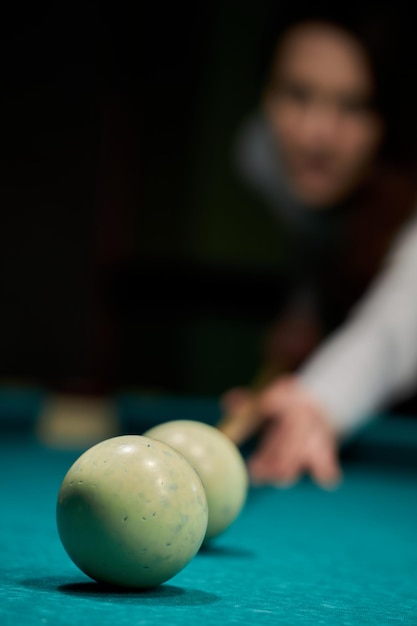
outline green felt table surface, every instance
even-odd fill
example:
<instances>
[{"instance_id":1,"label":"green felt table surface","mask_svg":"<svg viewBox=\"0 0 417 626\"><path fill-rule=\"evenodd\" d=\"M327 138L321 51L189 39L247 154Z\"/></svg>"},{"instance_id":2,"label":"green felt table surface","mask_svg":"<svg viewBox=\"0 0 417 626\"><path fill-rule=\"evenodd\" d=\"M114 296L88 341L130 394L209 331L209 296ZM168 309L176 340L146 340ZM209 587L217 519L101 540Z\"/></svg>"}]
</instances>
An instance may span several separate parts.
<instances>
[{"instance_id":1,"label":"green felt table surface","mask_svg":"<svg viewBox=\"0 0 417 626\"><path fill-rule=\"evenodd\" d=\"M381 418L363 432L343 456L344 480L340 488L332 492L323 491L306 479L290 489L280 490L272 487L254 488L250 491L244 511L231 528L195 557L183 571L159 588L143 592L108 589L90 580L73 565L63 549L56 531L55 509L58 490L65 473L81 451L64 451L47 448L38 442L30 428L9 429L13 402L0 406L0 454L0 483L1 491L0 520L0 625L113 625L198 624L207 625L230 624L312 625L417 624L417 421L412 419ZM151 423L184 417L214 422L218 414L217 402L212 399L132 397L118 399L130 429L148 427ZM16 412L19 416L29 410L36 414L33 404L40 402L38 395Z\"/></svg>"}]
</instances>

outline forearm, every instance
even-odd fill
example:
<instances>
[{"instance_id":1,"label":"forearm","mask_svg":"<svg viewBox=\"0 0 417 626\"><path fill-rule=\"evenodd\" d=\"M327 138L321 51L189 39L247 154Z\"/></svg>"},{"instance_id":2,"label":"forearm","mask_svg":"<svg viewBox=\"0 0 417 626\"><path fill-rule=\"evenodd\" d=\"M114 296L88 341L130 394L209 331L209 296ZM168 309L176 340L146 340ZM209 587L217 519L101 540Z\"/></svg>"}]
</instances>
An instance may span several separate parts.
<instances>
[{"instance_id":1,"label":"forearm","mask_svg":"<svg viewBox=\"0 0 417 626\"><path fill-rule=\"evenodd\" d=\"M386 268L344 326L328 340L323 345L304 366L299 373L300 378L313 397L320 403L340 433L347 434L358 427L389 402L409 392L417 382L417 229L415 224L398 244L392 255Z\"/></svg>"},{"instance_id":2,"label":"forearm","mask_svg":"<svg viewBox=\"0 0 417 626\"><path fill-rule=\"evenodd\" d=\"M371 418L374 413L388 401L390 394L390 361L392 356L385 340L374 334L371 338L366 336L366 331L353 333L348 328L328 341L300 371L299 376L304 386L319 404L340 435L347 435Z\"/></svg>"}]
</instances>

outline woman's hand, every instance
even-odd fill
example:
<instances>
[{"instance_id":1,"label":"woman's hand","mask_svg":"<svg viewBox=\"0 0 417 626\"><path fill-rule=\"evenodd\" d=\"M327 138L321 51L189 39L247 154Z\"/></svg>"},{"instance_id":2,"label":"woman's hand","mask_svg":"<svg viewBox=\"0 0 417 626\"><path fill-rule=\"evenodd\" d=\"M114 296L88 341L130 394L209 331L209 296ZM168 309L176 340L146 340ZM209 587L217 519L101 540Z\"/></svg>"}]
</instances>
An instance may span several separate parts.
<instances>
[{"instance_id":1,"label":"woman's hand","mask_svg":"<svg viewBox=\"0 0 417 626\"><path fill-rule=\"evenodd\" d=\"M225 395L223 400L227 415L217 426L239 446L257 431L260 435L259 442L254 453L248 461L248 465L252 480L255 484L273 484L282 486L294 483L304 474L308 474L320 485L328 488L336 485L341 480L341 470L338 457L338 437L324 411L303 387L296 377L285 377L271 384L261 392L256 394L243 389L232 390Z\"/></svg>"}]
</instances>

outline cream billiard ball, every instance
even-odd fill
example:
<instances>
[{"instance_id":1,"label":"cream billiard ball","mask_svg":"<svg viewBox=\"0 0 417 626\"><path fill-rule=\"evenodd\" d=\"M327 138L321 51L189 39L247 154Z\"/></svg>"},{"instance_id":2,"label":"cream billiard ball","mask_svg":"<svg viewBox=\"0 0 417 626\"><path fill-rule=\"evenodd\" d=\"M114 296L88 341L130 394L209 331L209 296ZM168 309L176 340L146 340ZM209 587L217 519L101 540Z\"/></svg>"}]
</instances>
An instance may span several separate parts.
<instances>
[{"instance_id":1,"label":"cream billiard ball","mask_svg":"<svg viewBox=\"0 0 417 626\"><path fill-rule=\"evenodd\" d=\"M176 420L157 425L146 432L146 436L162 441L176 449L184 456L197 471L206 491L208 506L208 523L206 535L206 540L212 539L227 529L234 521L241 511L245 502L248 488L248 475L245 463L237 447L221 432L216 428L205 423L189 420Z\"/></svg>"},{"instance_id":2,"label":"cream billiard ball","mask_svg":"<svg viewBox=\"0 0 417 626\"><path fill-rule=\"evenodd\" d=\"M207 525L208 513L205 491L197 472L179 452L162 442L138 435L116 437L100 442L83 453L67 472L59 492L57 506L57 527L63 546L74 563L88 576L100 582L136 588L148 588L156 586L171 578L187 565L199 549L204 539Z\"/></svg>"}]
</instances>

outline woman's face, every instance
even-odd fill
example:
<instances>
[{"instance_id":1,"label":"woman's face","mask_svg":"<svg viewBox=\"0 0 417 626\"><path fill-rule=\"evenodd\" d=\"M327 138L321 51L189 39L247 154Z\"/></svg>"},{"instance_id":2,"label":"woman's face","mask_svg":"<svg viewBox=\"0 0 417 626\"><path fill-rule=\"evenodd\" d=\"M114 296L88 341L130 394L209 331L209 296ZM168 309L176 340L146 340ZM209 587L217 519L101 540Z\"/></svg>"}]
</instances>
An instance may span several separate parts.
<instances>
[{"instance_id":1,"label":"woman's face","mask_svg":"<svg viewBox=\"0 0 417 626\"><path fill-rule=\"evenodd\" d=\"M265 95L265 112L273 133L277 140L290 187L295 196L312 208L325 208L341 201L358 186L368 172L381 142L383 131L382 121L370 106L373 93L373 81L363 52L359 44L349 34L330 25L312 22L297 26L287 33L277 49L272 69L271 79Z\"/></svg>"}]
</instances>

